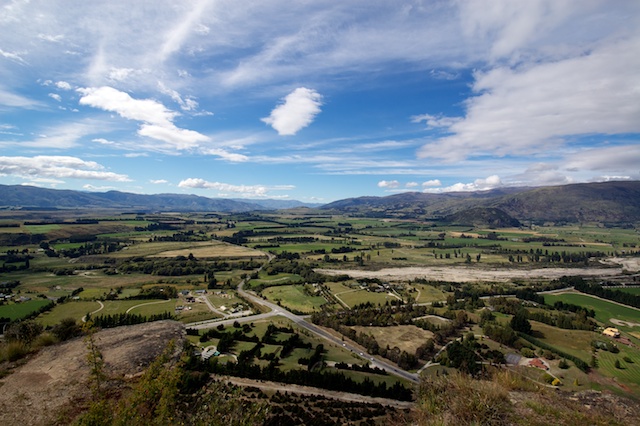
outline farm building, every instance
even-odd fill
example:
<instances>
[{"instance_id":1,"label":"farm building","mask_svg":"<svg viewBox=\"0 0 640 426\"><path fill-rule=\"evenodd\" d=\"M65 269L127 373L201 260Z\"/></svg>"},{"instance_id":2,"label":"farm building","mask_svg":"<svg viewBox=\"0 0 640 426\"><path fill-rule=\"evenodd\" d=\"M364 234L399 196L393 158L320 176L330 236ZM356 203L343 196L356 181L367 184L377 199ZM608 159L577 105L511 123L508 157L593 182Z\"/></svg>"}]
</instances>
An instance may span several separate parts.
<instances>
[{"instance_id":1,"label":"farm building","mask_svg":"<svg viewBox=\"0 0 640 426\"><path fill-rule=\"evenodd\" d=\"M602 334L610 337L614 337L616 338L620 337L620 333L618 329L617 328L609 327L603 330Z\"/></svg>"}]
</instances>

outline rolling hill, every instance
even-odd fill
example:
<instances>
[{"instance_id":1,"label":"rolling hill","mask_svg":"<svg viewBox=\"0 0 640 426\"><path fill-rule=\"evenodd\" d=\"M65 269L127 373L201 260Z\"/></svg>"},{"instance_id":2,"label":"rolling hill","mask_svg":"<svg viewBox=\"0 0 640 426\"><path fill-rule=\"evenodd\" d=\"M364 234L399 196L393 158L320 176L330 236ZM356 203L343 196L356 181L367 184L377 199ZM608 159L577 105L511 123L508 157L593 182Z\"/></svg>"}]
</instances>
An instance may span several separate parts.
<instances>
[{"instance_id":1,"label":"rolling hill","mask_svg":"<svg viewBox=\"0 0 640 426\"><path fill-rule=\"evenodd\" d=\"M521 221L586 222L632 223L640 221L640 181L616 181L614 182L590 183L534 188L504 188L478 192L463 192L436 194L411 192L382 197L363 197L340 200L323 206L322 209L342 213L366 216L409 218L446 218L457 223L461 221L458 216L467 210L476 208L497 209L514 219ZM487 211L477 211L465 214L465 216L482 214L488 217Z\"/></svg>"},{"instance_id":2,"label":"rolling hill","mask_svg":"<svg viewBox=\"0 0 640 426\"><path fill-rule=\"evenodd\" d=\"M157 194L153 195L137 194L117 191L99 192L87 192L68 190L60 190L18 185L0 185L0 208L21 208L66 209L93 208L146 210L157 211L202 211L241 212L270 209L275 207L267 207L249 200L245 201L204 197L200 196L183 194ZM277 201L270 206L277 206Z\"/></svg>"}]
</instances>

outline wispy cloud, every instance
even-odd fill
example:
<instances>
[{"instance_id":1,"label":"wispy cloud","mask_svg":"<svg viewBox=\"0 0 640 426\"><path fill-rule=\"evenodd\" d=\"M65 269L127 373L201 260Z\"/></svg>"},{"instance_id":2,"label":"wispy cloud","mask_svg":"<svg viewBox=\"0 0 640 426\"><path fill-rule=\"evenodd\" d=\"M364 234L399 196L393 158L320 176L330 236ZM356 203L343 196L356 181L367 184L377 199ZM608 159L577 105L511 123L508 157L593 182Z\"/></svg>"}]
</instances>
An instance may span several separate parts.
<instances>
[{"instance_id":1,"label":"wispy cloud","mask_svg":"<svg viewBox=\"0 0 640 426\"><path fill-rule=\"evenodd\" d=\"M124 182L130 181L129 176L106 171L104 171L104 166L92 161L86 161L76 157L64 156L8 157L4 156L0 158L0 175L10 175L32 179L35 178L48 178L63 179L67 178L78 179L105 180L109 181Z\"/></svg>"},{"instance_id":2,"label":"wispy cloud","mask_svg":"<svg viewBox=\"0 0 640 426\"><path fill-rule=\"evenodd\" d=\"M428 142L419 151L420 158L437 158L453 162L474 155L518 155L542 153L563 143L570 137L591 134L607 134L640 132L640 99L635 88L640 87L640 56L634 53L640 50L640 38L622 40L597 47L592 51L583 55L555 61L533 63L527 66L518 68L502 66L483 72L476 73L473 89L476 95L466 100L466 116L445 122L427 113L416 120L425 120L433 127L445 126L451 135Z\"/></svg>"},{"instance_id":3,"label":"wispy cloud","mask_svg":"<svg viewBox=\"0 0 640 426\"><path fill-rule=\"evenodd\" d=\"M257 197L261 198L268 197L271 191L289 191L295 189L295 185L278 185L274 186L262 185L235 185L226 183L205 181L207 180L197 178L189 178L180 182L178 186L182 188L188 188L209 189L216 190L224 194L232 194L243 197Z\"/></svg>"},{"instance_id":4,"label":"wispy cloud","mask_svg":"<svg viewBox=\"0 0 640 426\"><path fill-rule=\"evenodd\" d=\"M296 89L284 98L283 103L279 105L271 112L270 116L262 119L263 122L270 125L281 135L285 136L294 135L303 128L309 126L320 111L322 96L314 90L302 87Z\"/></svg>"}]
</instances>

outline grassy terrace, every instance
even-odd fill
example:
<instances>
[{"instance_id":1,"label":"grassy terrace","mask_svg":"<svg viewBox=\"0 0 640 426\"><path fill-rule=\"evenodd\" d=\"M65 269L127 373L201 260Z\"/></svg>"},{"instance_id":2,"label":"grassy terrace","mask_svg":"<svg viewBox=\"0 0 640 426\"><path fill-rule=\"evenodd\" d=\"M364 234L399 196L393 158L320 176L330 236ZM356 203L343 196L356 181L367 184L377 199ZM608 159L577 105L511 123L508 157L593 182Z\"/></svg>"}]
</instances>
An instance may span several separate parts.
<instances>
[{"instance_id":1,"label":"grassy terrace","mask_svg":"<svg viewBox=\"0 0 640 426\"><path fill-rule=\"evenodd\" d=\"M616 319L636 323L640 323L640 310L610 302L587 295L578 293L566 293L557 295L545 295L545 303L552 304L556 301L575 304L589 308L594 310L596 314L595 319L607 326L612 326L617 327L623 330L633 331L633 327L629 327L618 325L612 322L611 319Z\"/></svg>"}]
</instances>

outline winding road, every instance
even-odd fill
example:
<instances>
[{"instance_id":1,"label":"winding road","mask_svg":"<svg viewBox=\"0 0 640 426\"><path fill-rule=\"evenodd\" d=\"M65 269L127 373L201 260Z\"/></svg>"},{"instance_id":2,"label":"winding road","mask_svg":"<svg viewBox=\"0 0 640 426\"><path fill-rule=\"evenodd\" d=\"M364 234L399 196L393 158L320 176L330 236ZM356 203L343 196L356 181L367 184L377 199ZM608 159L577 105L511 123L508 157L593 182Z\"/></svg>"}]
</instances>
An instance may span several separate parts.
<instances>
[{"instance_id":1,"label":"winding road","mask_svg":"<svg viewBox=\"0 0 640 426\"><path fill-rule=\"evenodd\" d=\"M185 325L189 328L202 329L210 328L222 324L226 326L238 321L239 323L269 318L275 316L282 316L287 318L300 327L320 337L337 346L356 354L365 359L373 366L384 370L396 376L414 383L419 383L419 375L404 370L392 364L367 353L363 348L335 336L324 329L306 321L304 317L295 314L282 307L271 302L259 296L253 292L244 290L245 280L242 280L238 286L237 290L239 295L257 305L270 309L270 312L246 317L231 319L202 321ZM275 256L268 254L268 261L258 271L265 267Z\"/></svg>"}]
</instances>

